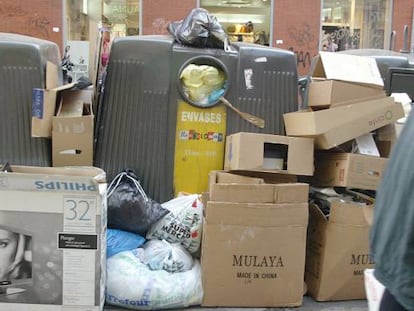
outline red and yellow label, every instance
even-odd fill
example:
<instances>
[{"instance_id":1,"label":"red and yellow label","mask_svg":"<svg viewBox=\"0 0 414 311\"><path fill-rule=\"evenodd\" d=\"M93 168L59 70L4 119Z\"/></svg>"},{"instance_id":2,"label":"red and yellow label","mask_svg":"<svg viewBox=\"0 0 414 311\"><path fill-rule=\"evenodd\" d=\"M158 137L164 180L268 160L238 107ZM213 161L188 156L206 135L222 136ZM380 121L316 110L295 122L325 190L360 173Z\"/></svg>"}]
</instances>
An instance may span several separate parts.
<instances>
[{"instance_id":1,"label":"red and yellow label","mask_svg":"<svg viewBox=\"0 0 414 311\"><path fill-rule=\"evenodd\" d=\"M224 105L219 105L209 108L199 108L184 102L178 102L178 108L175 145L174 174L174 187L176 196L179 192L196 193L201 193L208 190L208 175L210 171L223 169L226 128L226 109Z\"/></svg>"}]
</instances>

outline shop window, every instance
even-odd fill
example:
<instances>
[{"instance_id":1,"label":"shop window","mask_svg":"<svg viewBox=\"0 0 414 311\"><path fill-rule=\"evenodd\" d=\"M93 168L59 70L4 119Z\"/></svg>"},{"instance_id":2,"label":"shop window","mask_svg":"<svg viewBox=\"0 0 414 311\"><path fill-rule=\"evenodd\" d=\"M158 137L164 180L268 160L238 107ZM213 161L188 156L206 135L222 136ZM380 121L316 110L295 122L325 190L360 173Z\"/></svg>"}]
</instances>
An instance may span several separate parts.
<instances>
[{"instance_id":1,"label":"shop window","mask_svg":"<svg viewBox=\"0 0 414 311\"><path fill-rule=\"evenodd\" d=\"M321 43L322 49L332 51L338 51L350 49L367 48L377 48L382 49L387 45L388 41L387 35L390 33L388 17L390 8L390 0L323 0L322 16L322 32Z\"/></svg>"},{"instance_id":2,"label":"shop window","mask_svg":"<svg viewBox=\"0 0 414 311\"><path fill-rule=\"evenodd\" d=\"M228 35L230 41L238 41L265 45L269 45L270 34L272 29L271 24L271 12L272 0L200 0L200 6L216 17Z\"/></svg>"},{"instance_id":3,"label":"shop window","mask_svg":"<svg viewBox=\"0 0 414 311\"><path fill-rule=\"evenodd\" d=\"M113 36L117 37L135 35L139 35L139 21L140 1L136 0L104 0L103 5L103 22L105 26L111 29Z\"/></svg>"}]
</instances>

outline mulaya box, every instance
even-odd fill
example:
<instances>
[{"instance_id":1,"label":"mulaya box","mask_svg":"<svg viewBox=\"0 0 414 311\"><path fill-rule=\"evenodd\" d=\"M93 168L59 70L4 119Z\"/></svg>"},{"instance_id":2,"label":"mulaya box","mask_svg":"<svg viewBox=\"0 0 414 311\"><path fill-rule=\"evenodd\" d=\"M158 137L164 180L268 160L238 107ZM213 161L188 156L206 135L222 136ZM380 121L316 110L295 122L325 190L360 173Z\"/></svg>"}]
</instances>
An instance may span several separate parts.
<instances>
[{"instance_id":1,"label":"mulaya box","mask_svg":"<svg viewBox=\"0 0 414 311\"><path fill-rule=\"evenodd\" d=\"M0 168L0 240L4 246L0 248L0 310L64 311L93 311L102 310L104 304L106 241L104 237L106 224L106 179L104 171L94 167L74 168L55 168L12 166L5 168Z\"/></svg>"}]
</instances>

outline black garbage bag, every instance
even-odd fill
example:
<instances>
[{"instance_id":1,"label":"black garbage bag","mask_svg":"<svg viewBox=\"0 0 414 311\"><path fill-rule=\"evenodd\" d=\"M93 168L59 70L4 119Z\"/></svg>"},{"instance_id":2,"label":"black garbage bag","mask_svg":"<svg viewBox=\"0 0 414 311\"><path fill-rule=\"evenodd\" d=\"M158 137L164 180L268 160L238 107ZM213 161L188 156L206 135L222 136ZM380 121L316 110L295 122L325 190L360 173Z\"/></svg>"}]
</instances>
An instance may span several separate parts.
<instances>
[{"instance_id":1,"label":"black garbage bag","mask_svg":"<svg viewBox=\"0 0 414 311\"><path fill-rule=\"evenodd\" d=\"M161 218L166 215L169 211L161 206L161 204L148 197L139 182L138 178L132 170L124 170L116 176L108 187L107 204L107 224L108 228L117 229L136 233L142 236L145 236L150 227Z\"/></svg>"},{"instance_id":2,"label":"black garbage bag","mask_svg":"<svg viewBox=\"0 0 414 311\"><path fill-rule=\"evenodd\" d=\"M188 16L183 20L170 23L167 28L170 34L174 36L175 40L183 45L202 48L218 48L227 50L228 44L228 38L223 28L215 16L209 14L207 10L201 8L197 8L192 10Z\"/></svg>"}]
</instances>

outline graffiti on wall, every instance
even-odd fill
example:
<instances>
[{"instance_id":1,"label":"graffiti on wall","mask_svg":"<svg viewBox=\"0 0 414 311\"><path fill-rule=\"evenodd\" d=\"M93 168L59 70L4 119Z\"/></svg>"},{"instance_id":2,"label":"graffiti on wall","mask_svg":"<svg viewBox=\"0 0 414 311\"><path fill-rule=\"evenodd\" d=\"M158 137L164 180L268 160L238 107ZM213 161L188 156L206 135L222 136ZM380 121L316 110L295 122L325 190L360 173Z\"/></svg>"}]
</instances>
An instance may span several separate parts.
<instances>
[{"instance_id":1,"label":"graffiti on wall","mask_svg":"<svg viewBox=\"0 0 414 311\"><path fill-rule=\"evenodd\" d=\"M380 49L384 47L384 35L383 22L385 18L383 15L386 10L382 8L375 4L371 4L366 13L366 17L368 29L367 34L368 32L368 40L369 48L378 48Z\"/></svg>"},{"instance_id":2,"label":"graffiti on wall","mask_svg":"<svg viewBox=\"0 0 414 311\"><path fill-rule=\"evenodd\" d=\"M16 21L23 21L24 27L21 26L20 33L32 36L39 36L43 38L48 39L50 35L49 31L51 30L51 22L45 17L37 15L27 11L19 5L9 4L6 3L0 7L0 19L6 20L12 18L17 18Z\"/></svg>"},{"instance_id":3,"label":"graffiti on wall","mask_svg":"<svg viewBox=\"0 0 414 311\"><path fill-rule=\"evenodd\" d=\"M156 18L152 23L152 34L168 34L167 27L171 22L172 21L168 21L163 18Z\"/></svg>"},{"instance_id":4,"label":"graffiti on wall","mask_svg":"<svg viewBox=\"0 0 414 311\"><path fill-rule=\"evenodd\" d=\"M293 43L289 50L295 53L297 58L298 69L306 69L310 67L312 57L315 49L317 48L318 44L317 38L312 31L310 24L303 22L304 23L292 25L288 27L288 32L290 39Z\"/></svg>"}]
</instances>

